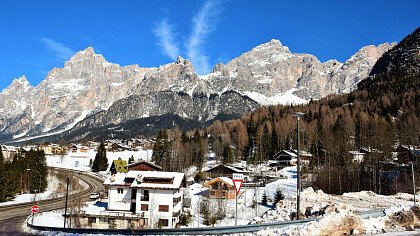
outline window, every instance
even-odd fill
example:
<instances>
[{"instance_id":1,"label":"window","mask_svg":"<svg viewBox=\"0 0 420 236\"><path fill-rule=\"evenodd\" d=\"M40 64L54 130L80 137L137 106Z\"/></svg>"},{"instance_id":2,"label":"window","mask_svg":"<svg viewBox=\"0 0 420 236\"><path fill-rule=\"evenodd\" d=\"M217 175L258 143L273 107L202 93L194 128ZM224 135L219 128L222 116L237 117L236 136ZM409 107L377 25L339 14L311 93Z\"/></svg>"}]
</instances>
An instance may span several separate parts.
<instances>
[{"instance_id":1,"label":"window","mask_svg":"<svg viewBox=\"0 0 420 236\"><path fill-rule=\"evenodd\" d=\"M166 226L167 227L169 223L168 219L159 219L158 222L158 226L161 227L165 227Z\"/></svg>"},{"instance_id":2,"label":"window","mask_svg":"<svg viewBox=\"0 0 420 236\"><path fill-rule=\"evenodd\" d=\"M148 211L148 204L141 204L141 211Z\"/></svg>"},{"instance_id":3,"label":"window","mask_svg":"<svg viewBox=\"0 0 420 236\"><path fill-rule=\"evenodd\" d=\"M143 196L141 197L141 201L149 201L149 190L143 190Z\"/></svg>"},{"instance_id":4,"label":"window","mask_svg":"<svg viewBox=\"0 0 420 236\"><path fill-rule=\"evenodd\" d=\"M177 197L179 198L173 198L173 202L174 206L181 201L181 197Z\"/></svg>"},{"instance_id":5,"label":"window","mask_svg":"<svg viewBox=\"0 0 420 236\"><path fill-rule=\"evenodd\" d=\"M88 225L91 226L92 226L92 224L96 223L96 218L92 217L89 217L88 220Z\"/></svg>"},{"instance_id":6,"label":"window","mask_svg":"<svg viewBox=\"0 0 420 236\"><path fill-rule=\"evenodd\" d=\"M159 205L159 212L169 212L169 205Z\"/></svg>"},{"instance_id":7,"label":"window","mask_svg":"<svg viewBox=\"0 0 420 236\"><path fill-rule=\"evenodd\" d=\"M123 194L123 188L117 188L118 195L119 194Z\"/></svg>"}]
</instances>

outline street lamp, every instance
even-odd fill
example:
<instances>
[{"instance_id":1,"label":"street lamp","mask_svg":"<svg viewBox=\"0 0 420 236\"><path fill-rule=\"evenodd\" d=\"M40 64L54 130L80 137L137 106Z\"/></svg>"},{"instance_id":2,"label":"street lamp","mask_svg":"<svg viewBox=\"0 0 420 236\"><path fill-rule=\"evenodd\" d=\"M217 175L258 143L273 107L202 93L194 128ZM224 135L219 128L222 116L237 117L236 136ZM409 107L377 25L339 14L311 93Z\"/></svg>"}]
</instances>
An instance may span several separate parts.
<instances>
[{"instance_id":1,"label":"street lamp","mask_svg":"<svg viewBox=\"0 0 420 236\"><path fill-rule=\"evenodd\" d=\"M41 186L41 175L39 171L38 170L30 169L29 168L25 170L30 171L36 171L39 175L39 186L38 191L40 194ZM36 191L35 193L35 197L33 198L36 198Z\"/></svg>"},{"instance_id":2,"label":"street lamp","mask_svg":"<svg viewBox=\"0 0 420 236\"><path fill-rule=\"evenodd\" d=\"M297 117L297 220L299 220L300 206L300 197L301 185L300 166L300 146L299 123L300 117L301 117L305 114L301 112L296 112L292 115L295 117Z\"/></svg>"}]
</instances>

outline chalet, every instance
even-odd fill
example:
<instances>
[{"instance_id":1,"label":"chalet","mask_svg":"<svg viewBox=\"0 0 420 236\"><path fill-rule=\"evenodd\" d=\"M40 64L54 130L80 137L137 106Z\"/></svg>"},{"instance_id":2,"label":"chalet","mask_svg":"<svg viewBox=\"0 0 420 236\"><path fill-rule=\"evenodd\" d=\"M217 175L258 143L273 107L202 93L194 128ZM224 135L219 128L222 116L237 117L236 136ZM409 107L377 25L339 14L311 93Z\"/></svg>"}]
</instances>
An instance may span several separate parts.
<instances>
[{"instance_id":1,"label":"chalet","mask_svg":"<svg viewBox=\"0 0 420 236\"><path fill-rule=\"evenodd\" d=\"M288 166L297 164L297 150L296 150L290 149L292 150L283 150L279 152L272 157L270 162L270 166L278 168L279 167ZM302 150L300 151L301 163L304 165L308 165L313 155L308 152Z\"/></svg>"},{"instance_id":2,"label":"chalet","mask_svg":"<svg viewBox=\"0 0 420 236\"><path fill-rule=\"evenodd\" d=\"M270 159L275 161L275 166L294 165L296 165L297 161L297 154L290 150L282 150L273 156L273 157Z\"/></svg>"},{"instance_id":3,"label":"chalet","mask_svg":"<svg viewBox=\"0 0 420 236\"><path fill-rule=\"evenodd\" d=\"M94 149L94 150L98 149L98 148L100 144L100 143L92 141L88 141L88 144L87 144L90 149Z\"/></svg>"},{"instance_id":4,"label":"chalet","mask_svg":"<svg viewBox=\"0 0 420 236\"><path fill-rule=\"evenodd\" d=\"M2 145L1 148L3 156L5 161L11 161L18 153L18 148L13 146Z\"/></svg>"},{"instance_id":5,"label":"chalet","mask_svg":"<svg viewBox=\"0 0 420 236\"><path fill-rule=\"evenodd\" d=\"M45 155L51 155L53 154L52 149L52 145L50 144L43 144L45 145L41 145L40 144L39 149L44 151Z\"/></svg>"},{"instance_id":6,"label":"chalet","mask_svg":"<svg viewBox=\"0 0 420 236\"><path fill-rule=\"evenodd\" d=\"M51 144L51 151L53 155L58 155L67 153L66 152L66 148L62 146L61 146L58 144Z\"/></svg>"},{"instance_id":7,"label":"chalet","mask_svg":"<svg viewBox=\"0 0 420 236\"><path fill-rule=\"evenodd\" d=\"M207 176L211 178L224 177L232 177L232 174L236 173L239 174L244 174L244 176L249 176L250 172L251 171L244 170L244 168L236 166L235 167L230 165L219 165L217 166L212 168L206 171Z\"/></svg>"},{"instance_id":8,"label":"chalet","mask_svg":"<svg viewBox=\"0 0 420 236\"><path fill-rule=\"evenodd\" d=\"M121 159L122 158L118 158L118 160L113 160L112 165L111 163L110 171L112 174L121 173L127 173L128 171L127 163L126 161Z\"/></svg>"},{"instance_id":9,"label":"chalet","mask_svg":"<svg viewBox=\"0 0 420 236\"><path fill-rule=\"evenodd\" d=\"M183 173L173 172L151 171L139 171L131 170L126 173L118 173L109 177L105 180L104 184L108 189L108 207L107 211L112 212L124 213L124 218L118 218L119 214L115 214L115 220L122 221L129 219L134 228L155 228L159 227L168 228L174 228L179 221L179 218L182 212L183 193L185 186L185 176Z\"/></svg>"},{"instance_id":10,"label":"chalet","mask_svg":"<svg viewBox=\"0 0 420 236\"><path fill-rule=\"evenodd\" d=\"M45 154L45 155L49 155L64 154L65 149L59 145L57 144L44 144L37 147L38 150L43 150Z\"/></svg>"},{"instance_id":11,"label":"chalet","mask_svg":"<svg viewBox=\"0 0 420 236\"><path fill-rule=\"evenodd\" d=\"M127 167L129 171L135 171L133 170L140 171L162 171L162 167L161 167L150 162L144 161L140 161L142 162L133 163L126 166Z\"/></svg>"},{"instance_id":12,"label":"chalet","mask_svg":"<svg viewBox=\"0 0 420 236\"><path fill-rule=\"evenodd\" d=\"M125 144L119 140L107 140L105 146L106 150L110 151L114 151L114 152L118 151L131 150L131 146L130 148L127 144Z\"/></svg>"},{"instance_id":13,"label":"chalet","mask_svg":"<svg viewBox=\"0 0 420 236\"><path fill-rule=\"evenodd\" d=\"M232 179L231 178L223 177L219 177L214 179L213 179L205 183L204 182L204 187L208 187L209 188L208 192L208 196L209 198L230 199L235 199L236 194L236 190Z\"/></svg>"},{"instance_id":14,"label":"chalet","mask_svg":"<svg viewBox=\"0 0 420 236\"><path fill-rule=\"evenodd\" d=\"M78 157L89 158L89 153L88 155L89 149L87 146L78 145L74 145L73 143L70 148L69 153L68 153L70 157Z\"/></svg>"}]
</instances>

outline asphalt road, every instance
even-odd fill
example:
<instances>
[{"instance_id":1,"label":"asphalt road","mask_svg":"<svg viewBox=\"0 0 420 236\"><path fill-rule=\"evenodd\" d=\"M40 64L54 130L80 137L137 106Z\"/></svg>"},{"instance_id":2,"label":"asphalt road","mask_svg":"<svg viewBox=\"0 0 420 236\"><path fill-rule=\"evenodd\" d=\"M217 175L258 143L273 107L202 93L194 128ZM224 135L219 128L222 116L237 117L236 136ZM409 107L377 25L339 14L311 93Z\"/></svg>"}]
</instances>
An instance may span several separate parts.
<instances>
[{"instance_id":1,"label":"asphalt road","mask_svg":"<svg viewBox=\"0 0 420 236\"><path fill-rule=\"evenodd\" d=\"M29 235L23 232L21 228L24 223L26 219L31 213L31 206L34 204L31 202L29 203L25 203L19 204L0 207L0 235ZM103 181L99 178L82 172L74 171L70 170L60 169L60 172L67 172L87 183L89 187L83 191L79 193L72 195L68 196L68 205L76 204L76 200L83 199L83 201L88 201L90 193L95 192L99 192L102 186ZM65 197L62 197L54 199L44 200L39 201L38 205L40 206L40 213L47 211L57 210L65 208Z\"/></svg>"}]
</instances>

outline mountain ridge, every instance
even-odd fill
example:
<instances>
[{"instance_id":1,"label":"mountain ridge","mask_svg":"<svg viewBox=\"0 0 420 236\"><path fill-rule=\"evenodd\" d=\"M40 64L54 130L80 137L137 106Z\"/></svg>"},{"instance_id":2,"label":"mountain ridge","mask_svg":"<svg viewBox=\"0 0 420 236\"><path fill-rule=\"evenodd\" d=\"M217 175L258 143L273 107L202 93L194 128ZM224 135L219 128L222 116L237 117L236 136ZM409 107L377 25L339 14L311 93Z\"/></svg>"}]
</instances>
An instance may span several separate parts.
<instances>
[{"instance_id":1,"label":"mountain ridge","mask_svg":"<svg viewBox=\"0 0 420 236\"><path fill-rule=\"evenodd\" d=\"M221 97L225 92L233 91L238 94L234 96L238 104L245 102L247 98L256 101L260 106L281 103L286 99L290 99L294 102L301 103L313 98L317 99L333 92L352 91L346 81L355 79L344 77L344 82L335 84L337 79L332 76L333 72L345 65L333 60L321 63L314 55L293 53L278 40L272 40L267 43L259 45L229 62L225 64L217 64L209 75L202 76L196 75L192 64L189 60L178 57L175 62L166 64L159 67L145 68L135 65L121 66L117 64L108 62L103 55L95 53L94 49L90 47L76 53L70 60L65 62L63 68L53 68L45 79L38 85L34 87L27 83L26 88L31 91L13 98L5 92L13 83L0 94L0 106L3 112L0 118L0 132L17 137L31 136L66 130L71 126L84 119L101 111L108 111L119 99L125 99L133 95L145 96L149 94L165 92L185 93L194 101L194 94L204 94L207 98L207 102L210 97ZM373 54L356 60L350 66L354 66L359 74L368 74L375 58L394 45L384 44L377 47L372 48ZM150 111L150 107L160 110L171 101L157 101L148 99L150 106L143 109ZM213 115L203 115L210 120L217 116L218 110L208 113ZM255 104L247 106L242 112L249 111L256 108ZM201 103L205 100L198 99L194 102ZM140 117L148 116L145 111ZM222 99L232 99L226 95ZM223 104L229 101L218 101ZM178 114L183 118L185 114ZM22 101L20 105L15 102ZM241 96L241 100L236 99Z\"/></svg>"}]
</instances>

